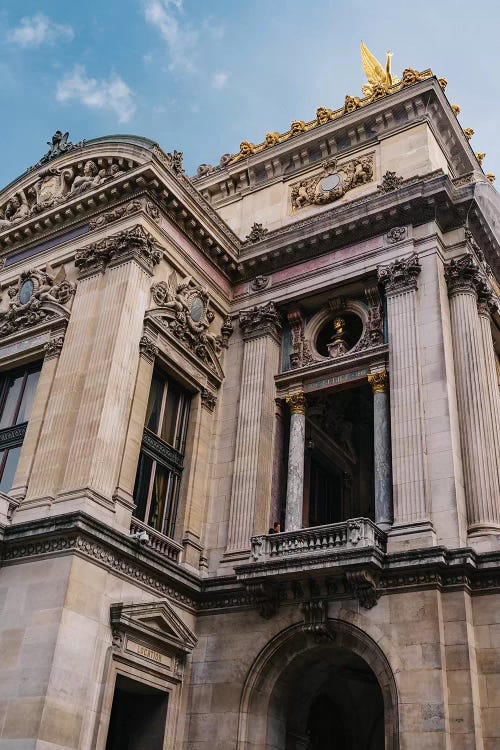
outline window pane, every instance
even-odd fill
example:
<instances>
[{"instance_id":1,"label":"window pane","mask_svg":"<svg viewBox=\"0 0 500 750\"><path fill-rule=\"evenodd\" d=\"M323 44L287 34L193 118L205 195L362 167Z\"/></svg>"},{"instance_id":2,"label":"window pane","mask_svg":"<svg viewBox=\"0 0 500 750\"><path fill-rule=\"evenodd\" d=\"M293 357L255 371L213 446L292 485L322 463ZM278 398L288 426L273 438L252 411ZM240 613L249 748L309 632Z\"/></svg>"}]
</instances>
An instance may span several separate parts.
<instances>
[{"instance_id":1,"label":"window pane","mask_svg":"<svg viewBox=\"0 0 500 750\"><path fill-rule=\"evenodd\" d=\"M134 515L141 520L145 520L145 516L148 498L151 474L153 467L153 460L143 453L141 453L134 491L134 500L136 507L134 511Z\"/></svg>"},{"instance_id":2,"label":"window pane","mask_svg":"<svg viewBox=\"0 0 500 750\"><path fill-rule=\"evenodd\" d=\"M24 373L20 372L17 376L6 376L2 393L2 400L3 404L2 413L0 419L0 428L5 428L14 424L19 400L22 388L24 377Z\"/></svg>"},{"instance_id":3,"label":"window pane","mask_svg":"<svg viewBox=\"0 0 500 750\"><path fill-rule=\"evenodd\" d=\"M21 450L21 445L0 453L0 466L3 466L3 470L0 479L0 491L6 493L11 489Z\"/></svg>"},{"instance_id":4,"label":"window pane","mask_svg":"<svg viewBox=\"0 0 500 750\"><path fill-rule=\"evenodd\" d=\"M158 373L155 372L153 376L147 409L146 422L146 427L157 434L158 434L159 423L164 384L163 380L159 377Z\"/></svg>"},{"instance_id":5,"label":"window pane","mask_svg":"<svg viewBox=\"0 0 500 750\"><path fill-rule=\"evenodd\" d=\"M16 420L16 424L20 424L29 420L37 385L40 375L40 369L29 373L27 377L20 407L18 416Z\"/></svg>"},{"instance_id":6,"label":"window pane","mask_svg":"<svg viewBox=\"0 0 500 750\"><path fill-rule=\"evenodd\" d=\"M170 382L169 381L161 434L161 438L174 447L175 443L177 420L179 409L179 404L181 397L181 391L175 383Z\"/></svg>"},{"instance_id":7,"label":"window pane","mask_svg":"<svg viewBox=\"0 0 500 750\"><path fill-rule=\"evenodd\" d=\"M168 487L166 507L165 518L163 533L169 537L173 537L175 533L175 528L180 480L181 478L171 473Z\"/></svg>"},{"instance_id":8,"label":"window pane","mask_svg":"<svg viewBox=\"0 0 500 750\"><path fill-rule=\"evenodd\" d=\"M169 475L168 470L156 462L156 468L151 497L149 516L147 523L154 528L161 531L162 529Z\"/></svg>"}]
</instances>

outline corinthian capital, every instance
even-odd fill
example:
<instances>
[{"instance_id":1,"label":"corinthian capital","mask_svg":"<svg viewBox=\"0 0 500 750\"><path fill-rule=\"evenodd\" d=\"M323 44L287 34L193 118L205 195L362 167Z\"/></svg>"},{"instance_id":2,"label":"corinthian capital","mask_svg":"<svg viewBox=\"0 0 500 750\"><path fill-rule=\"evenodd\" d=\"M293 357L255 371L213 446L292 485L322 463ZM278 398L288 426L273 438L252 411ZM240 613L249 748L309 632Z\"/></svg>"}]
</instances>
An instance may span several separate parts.
<instances>
[{"instance_id":1,"label":"corinthian capital","mask_svg":"<svg viewBox=\"0 0 500 750\"><path fill-rule=\"evenodd\" d=\"M417 254L414 253L405 258L398 259L388 266L379 267L378 272L378 280L384 287L387 294L394 294L417 289L417 278L421 270L421 268Z\"/></svg>"},{"instance_id":2,"label":"corinthian capital","mask_svg":"<svg viewBox=\"0 0 500 750\"><path fill-rule=\"evenodd\" d=\"M286 403L289 407L291 414L305 414L306 410L306 400L305 396L303 392L298 392L285 397Z\"/></svg>"},{"instance_id":3,"label":"corinthian capital","mask_svg":"<svg viewBox=\"0 0 500 750\"><path fill-rule=\"evenodd\" d=\"M471 293L476 295L478 283L480 279L478 269L472 255L465 255L455 260L454 258L445 269L445 278L447 283L449 297L458 294Z\"/></svg>"},{"instance_id":4,"label":"corinthian capital","mask_svg":"<svg viewBox=\"0 0 500 750\"><path fill-rule=\"evenodd\" d=\"M242 335L245 340L252 338L269 335L273 336L278 339L281 332L281 326L280 317L273 302L269 302L261 306L256 306L249 310L240 313L239 320Z\"/></svg>"},{"instance_id":5,"label":"corinthian capital","mask_svg":"<svg viewBox=\"0 0 500 750\"><path fill-rule=\"evenodd\" d=\"M152 273L153 267L160 262L161 252L155 245L154 239L140 224L91 244L77 251L75 258L75 264L79 270L82 277L105 271L106 267L111 264L116 265L133 259L138 261L147 272Z\"/></svg>"}]
</instances>

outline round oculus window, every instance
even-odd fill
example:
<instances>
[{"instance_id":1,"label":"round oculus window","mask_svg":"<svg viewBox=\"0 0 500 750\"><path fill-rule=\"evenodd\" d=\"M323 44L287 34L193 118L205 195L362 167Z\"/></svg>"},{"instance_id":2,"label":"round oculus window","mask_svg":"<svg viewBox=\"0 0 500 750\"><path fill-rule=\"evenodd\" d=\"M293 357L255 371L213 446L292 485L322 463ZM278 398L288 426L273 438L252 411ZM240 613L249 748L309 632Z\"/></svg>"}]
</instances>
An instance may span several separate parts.
<instances>
[{"instance_id":1,"label":"round oculus window","mask_svg":"<svg viewBox=\"0 0 500 750\"><path fill-rule=\"evenodd\" d=\"M320 191L324 193L334 191L340 184L340 176L337 174L331 174L323 178L320 182Z\"/></svg>"},{"instance_id":2,"label":"round oculus window","mask_svg":"<svg viewBox=\"0 0 500 750\"><path fill-rule=\"evenodd\" d=\"M28 303L32 296L34 289L34 285L32 280L28 278L22 285L19 292L19 300L22 305Z\"/></svg>"}]
</instances>

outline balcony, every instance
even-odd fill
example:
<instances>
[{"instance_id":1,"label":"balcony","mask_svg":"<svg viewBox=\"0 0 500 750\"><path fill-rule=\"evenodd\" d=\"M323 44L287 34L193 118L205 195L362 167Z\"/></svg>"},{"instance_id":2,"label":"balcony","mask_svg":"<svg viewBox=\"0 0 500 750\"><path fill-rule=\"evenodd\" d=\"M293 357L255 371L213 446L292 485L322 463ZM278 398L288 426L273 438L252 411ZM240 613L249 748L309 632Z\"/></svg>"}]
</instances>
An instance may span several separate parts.
<instances>
[{"instance_id":1,"label":"balcony","mask_svg":"<svg viewBox=\"0 0 500 750\"><path fill-rule=\"evenodd\" d=\"M251 537L251 561L265 562L287 558L291 556L315 555L340 550L349 550L370 547L378 549L385 553L386 534L377 527L371 520L364 518L357 518L334 524L303 529L296 531Z\"/></svg>"},{"instance_id":2,"label":"balcony","mask_svg":"<svg viewBox=\"0 0 500 750\"><path fill-rule=\"evenodd\" d=\"M162 555L173 562L178 563L182 550L182 545L179 544L138 519L132 516L130 531L131 535L146 532L148 538L146 544L147 547Z\"/></svg>"}]
</instances>

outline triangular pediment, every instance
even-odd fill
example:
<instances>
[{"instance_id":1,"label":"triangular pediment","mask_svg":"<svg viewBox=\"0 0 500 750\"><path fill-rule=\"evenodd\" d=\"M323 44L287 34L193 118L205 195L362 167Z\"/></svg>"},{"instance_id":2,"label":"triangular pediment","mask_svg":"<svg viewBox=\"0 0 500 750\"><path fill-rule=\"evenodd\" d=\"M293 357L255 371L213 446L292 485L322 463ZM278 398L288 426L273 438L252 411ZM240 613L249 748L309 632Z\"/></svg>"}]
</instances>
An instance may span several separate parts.
<instances>
[{"instance_id":1,"label":"triangular pediment","mask_svg":"<svg viewBox=\"0 0 500 750\"><path fill-rule=\"evenodd\" d=\"M141 639L162 650L172 650L186 654L192 651L197 642L197 638L176 613L166 600L148 603L132 604L117 603L110 606L110 618L113 629L140 637Z\"/></svg>"}]
</instances>

